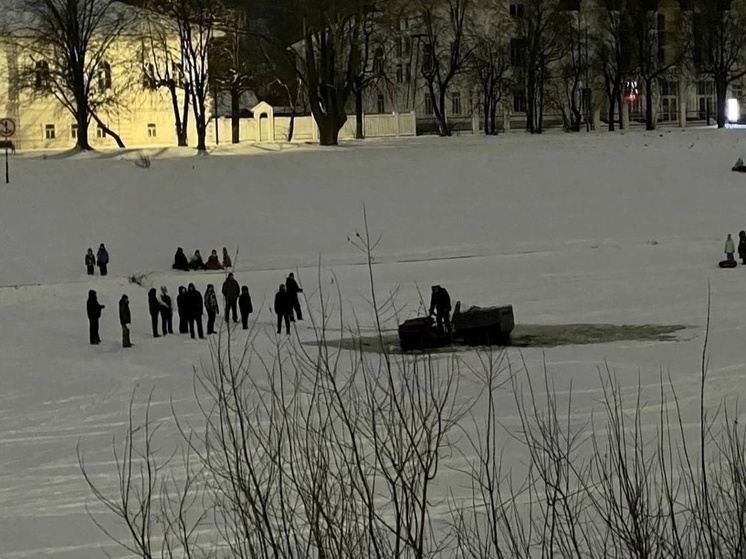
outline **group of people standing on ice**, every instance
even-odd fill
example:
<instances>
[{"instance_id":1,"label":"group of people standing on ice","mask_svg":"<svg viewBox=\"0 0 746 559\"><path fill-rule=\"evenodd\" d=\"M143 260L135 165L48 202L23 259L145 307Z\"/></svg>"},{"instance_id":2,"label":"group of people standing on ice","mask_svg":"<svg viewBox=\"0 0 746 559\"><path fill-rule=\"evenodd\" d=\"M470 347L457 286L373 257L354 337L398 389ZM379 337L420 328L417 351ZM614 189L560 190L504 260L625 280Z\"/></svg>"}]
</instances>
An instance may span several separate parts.
<instances>
[{"instance_id":1,"label":"group of people standing on ice","mask_svg":"<svg viewBox=\"0 0 746 559\"><path fill-rule=\"evenodd\" d=\"M726 256L726 259L719 262L719 267L724 268L732 268L737 266L737 263L735 259L735 253L738 252L738 256L741 260L742 264L746 266L746 231L743 230L739 232L739 243L736 248L735 242L730 233L728 233L725 243L724 252Z\"/></svg>"},{"instance_id":2,"label":"group of people standing on ice","mask_svg":"<svg viewBox=\"0 0 746 559\"><path fill-rule=\"evenodd\" d=\"M176 310L179 316L178 333L187 334L193 339L197 336L204 340L203 315L207 314L206 335L216 334L215 324L220 308L214 285L209 282L203 295L198 291L192 282L186 287L180 285L176 299ZM249 316L254 310L248 286L240 286L232 273L229 273L221 288L225 321L237 323L240 314L243 329L248 329ZM280 285L274 301L274 310L277 315L277 332L281 333L282 322L285 323L287 335L290 333L290 321L303 319L298 295L302 290L294 278L294 274L290 273L285 283ZM152 335L156 338L173 333L173 323L174 309L172 299L166 287L162 286L159 294L155 287L148 290L148 306L151 322ZM95 346L101 342L99 334L99 322L105 305L100 304L95 290L90 290L87 303L87 314L89 322L89 342ZM131 347L130 326L132 319L128 296L124 293L119 302L119 318L122 331L122 347Z\"/></svg>"}]
</instances>

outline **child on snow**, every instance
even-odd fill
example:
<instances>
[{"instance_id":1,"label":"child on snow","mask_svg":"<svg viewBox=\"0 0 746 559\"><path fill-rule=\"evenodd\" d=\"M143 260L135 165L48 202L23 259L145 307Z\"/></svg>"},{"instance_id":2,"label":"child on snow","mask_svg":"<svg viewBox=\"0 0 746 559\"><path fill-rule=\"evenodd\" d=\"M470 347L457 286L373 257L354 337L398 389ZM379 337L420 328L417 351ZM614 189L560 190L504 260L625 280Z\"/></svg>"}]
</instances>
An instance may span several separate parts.
<instances>
[{"instance_id":1,"label":"child on snow","mask_svg":"<svg viewBox=\"0 0 746 559\"><path fill-rule=\"evenodd\" d=\"M737 264L735 260L734 255L736 249L735 244L730 233L729 233L726 240L724 250L727 258L719 263L719 267L724 268L731 268L736 267Z\"/></svg>"},{"instance_id":2,"label":"child on snow","mask_svg":"<svg viewBox=\"0 0 746 559\"><path fill-rule=\"evenodd\" d=\"M88 275L94 275L94 270L96 263L96 259L93 253L92 248L89 248L85 256L85 263Z\"/></svg>"}]
</instances>

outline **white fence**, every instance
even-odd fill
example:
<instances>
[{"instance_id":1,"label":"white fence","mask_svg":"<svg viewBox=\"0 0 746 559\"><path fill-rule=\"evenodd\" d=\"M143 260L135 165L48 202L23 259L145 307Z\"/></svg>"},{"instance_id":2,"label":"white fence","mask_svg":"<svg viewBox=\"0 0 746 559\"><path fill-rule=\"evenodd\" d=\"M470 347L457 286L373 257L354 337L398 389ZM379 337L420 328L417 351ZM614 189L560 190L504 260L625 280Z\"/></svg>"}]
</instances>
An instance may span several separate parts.
<instances>
[{"instance_id":1,"label":"white fence","mask_svg":"<svg viewBox=\"0 0 746 559\"><path fill-rule=\"evenodd\" d=\"M252 118L241 118L239 122L239 137L241 142L284 142L288 140L291 117L276 117L272 114L261 113ZM363 129L365 137L372 138L416 136L416 117L414 112L403 113L363 115ZM317 141L319 137L318 128L312 116L295 116L294 121L293 141ZM215 138L215 121L211 122L208 128L208 143L230 143L232 138L232 122L230 118L219 118L217 122L218 139ZM356 123L356 116L349 116L339 135L340 139L355 139Z\"/></svg>"}]
</instances>

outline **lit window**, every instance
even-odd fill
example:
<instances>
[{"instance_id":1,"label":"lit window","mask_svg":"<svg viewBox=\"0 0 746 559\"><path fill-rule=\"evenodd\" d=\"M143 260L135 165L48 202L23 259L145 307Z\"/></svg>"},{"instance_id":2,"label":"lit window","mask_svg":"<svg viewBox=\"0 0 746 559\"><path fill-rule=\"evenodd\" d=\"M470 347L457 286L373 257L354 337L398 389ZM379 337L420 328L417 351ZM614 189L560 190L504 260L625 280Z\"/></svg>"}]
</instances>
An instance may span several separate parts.
<instances>
[{"instance_id":1,"label":"lit window","mask_svg":"<svg viewBox=\"0 0 746 559\"><path fill-rule=\"evenodd\" d=\"M70 130L70 134L72 139L77 139L78 137L78 125L76 124L72 124Z\"/></svg>"},{"instance_id":2,"label":"lit window","mask_svg":"<svg viewBox=\"0 0 746 559\"><path fill-rule=\"evenodd\" d=\"M100 125L97 128L96 137L100 139L105 138L107 134L106 133L105 129Z\"/></svg>"},{"instance_id":3,"label":"lit window","mask_svg":"<svg viewBox=\"0 0 746 559\"><path fill-rule=\"evenodd\" d=\"M157 131L156 124L154 123L149 123L147 126L147 134L149 138L153 138L157 137Z\"/></svg>"},{"instance_id":4,"label":"lit window","mask_svg":"<svg viewBox=\"0 0 746 559\"><path fill-rule=\"evenodd\" d=\"M56 135L55 130L55 125L53 124L49 124L45 125L45 137L47 140L51 140L55 139Z\"/></svg>"}]
</instances>

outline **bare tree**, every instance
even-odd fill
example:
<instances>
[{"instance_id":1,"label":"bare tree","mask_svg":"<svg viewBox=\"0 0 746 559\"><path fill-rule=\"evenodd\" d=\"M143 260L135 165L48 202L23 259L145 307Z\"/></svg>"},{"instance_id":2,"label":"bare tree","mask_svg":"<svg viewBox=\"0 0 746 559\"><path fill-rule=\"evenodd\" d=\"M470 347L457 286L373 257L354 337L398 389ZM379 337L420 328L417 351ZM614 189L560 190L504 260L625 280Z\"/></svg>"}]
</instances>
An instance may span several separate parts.
<instances>
[{"instance_id":1,"label":"bare tree","mask_svg":"<svg viewBox=\"0 0 746 559\"><path fill-rule=\"evenodd\" d=\"M585 91L590 91L590 84L583 82L588 73L587 30L582 26L580 9L567 9L559 13L557 17L558 28L557 32L559 41L562 46L560 57L558 63L558 76L553 82L557 89L555 103L561 113L565 130L575 132L579 131L583 118L583 111L585 104L591 102Z\"/></svg>"},{"instance_id":2,"label":"bare tree","mask_svg":"<svg viewBox=\"0 0 746 559\"><path fill-rule=\"evenodd\" d=\"M481 101L484 131L486 135L498 135L497 117L498 107L509 82L508 75L510 67L509 34L501 16L502 4L499 0L482 0L474 6L469 23L472 46L468 61L468 69L479 86Z\"/></svg>"},{"instance_id":3,"label":"bare tree","mask_svg":"<svg viewBox=\"0 0 746 559\"><path fill-rule=\"evenodd\" d=\"M197 138L197 151L206 152L206 135L208 120L208 112L209 76L208 72L209 56L216 30L225 16L225 12L221 3L216 0L154 0L153 8L159 13L173 21L178 37L182 65L190 98L191 108L194 115Z\"/></svg>"},{"instance_id":4,"label":"bare tree","mask_svg":"<svg viewBox=\"0 0 746 559\"><path fill-rule=\"evenodd\" d=\"M321 145L337 145L339 133L347 119L347 103L354 90L362 65L367 30L373 17L380 12L387 0L350 0L346 2L328 2L324 0L294 0L294 4L287 12L288 17L299 20L302 38L293 48L284 50L290 56L297 75L307 89L310 108L318 127Z\"/></svg>"},{"instance_id":5,"label":"bare tree","mask_svg":"<svg viewBox=\"0 0 746 559\"><path fill-rule=\"evenodd\" d=\"M165 89L168 93L173 111L175 132L177 139L177 145L184 147L188 145L188 130L191 96L189 86L189 81L185 76L182 61L183 55L181 47L181 43L178 39L178 29L173 21L167 20L160 15L153 12L150 4L146 4L143 39L142 54L143 87L147 89Z\"/></svg>"},{"instance_id":6,"label":"bare tree","mask_svg":"<svg viewBox=\"0 0 746 559\"><path fill-rule=\"evenodd\" d=\"M51 95L71 113L76 122L76 146L83 150L90 150L88 128L92 119L102 130L113 138L119 147L124 147L122 140L103 120L100 113L107 108L115 109L120 99L121 89L112 79L112 64L107 59L113 43L124 36L132 16L131 9L113 0L31 0L23 5L29 16L27 24L23 24L23 28L9 31L18 32L21 49L27 52L32 65L18 72L15 87L41 95ZM121 60L121 66L127 67L127 61ZM126 81L126 71L121 74Z\"/></svg>"},{"instance_id":7,"label":"bare tree","mask_svg":"<svg viewBox=\"0 0 746 559\"><path fill-rule=\"evenodd\" d=\"M472 48L468 40L470 5L470 0L411 0L410 6L411 14L419 20L419 26L415 34L421 41L423 50L422 55L421 71L438 125L438 131L441 136L451 136L451 131L447 111L447 94L455 79L466 70Z\"/></svg>"},{"instance_id":8,"label":"bare tree","mask_svg":"<svg viewBox=\"0 0 746 559\"><path fill-rule=\"evenodd\" d=\"M717 126L722 129L726 123L726 104L727 90L730 85L746 76L746 9L742 3L725 0L698 0L694 2L691 25L692 62L695 70L701 75L711 77L715 86L717 105Z\"/></svg>"},{"instance_id":9,"label":"bare tree","mask_svg":"<svg viewBox=\"0 0 746 559\"><path fill-rule=\"evenodd\" d=\"M605 6L597 12L590 38L592 44L594 64L599 72L603 77L604 87L608 102L608 131L615 131L616 113L621 117L624 88L624 80L632 72L633 58L632 23L625 3L621 0L605 0Z\"/></svg>"},{"instance_id":10,"label":"bare tree","mask_svg":"<svg viewBox=\"0 0 746 559\"><path fill-rule=\"evenodd\" d=\"M249 25L246 12L242 9L227 10L227 19L231 22L221 25L222 36L216 37L210 50L210 78L213 84L215 92L228 91L230 98L231 129L232 131L231 140L234 144L240 142L240 104L242 96L256 88L258 71L259 50L255 36L249 33Z\"/></svg>"},{"instance_id":11,"label":"bare tree","mask_svg":"<svg viewBox=\"0 0 746 559\"><path fill-rule=\"evenodd\" d=\"M656 126L654 111L655 87L660 77L682 60L682 54L686 49L684 40L685 36L672 27L667 20L665 14L658 10L659 0L626 0L627 11L630 15L635 58L635 68L645 86L645 121L647 130L653 130Z\"/></svg>"},{"instance_id":12,"label":"bare tree","mask_svg":"<svg viewBox=\"0 0 746 559\"><path fill-rule=\"evenodd\" d=\"M551 78L551 67L562 55L562 45L559 39L557 22L560 12L560 5L554 0L528 0L523 5L523 16L516 19L519 38L514 62L519 72L526 96L527 130L532 133L542 133L544 129L544 114L547 101L547 87Z\"/></svg>"}]
</instances>

